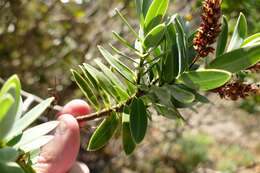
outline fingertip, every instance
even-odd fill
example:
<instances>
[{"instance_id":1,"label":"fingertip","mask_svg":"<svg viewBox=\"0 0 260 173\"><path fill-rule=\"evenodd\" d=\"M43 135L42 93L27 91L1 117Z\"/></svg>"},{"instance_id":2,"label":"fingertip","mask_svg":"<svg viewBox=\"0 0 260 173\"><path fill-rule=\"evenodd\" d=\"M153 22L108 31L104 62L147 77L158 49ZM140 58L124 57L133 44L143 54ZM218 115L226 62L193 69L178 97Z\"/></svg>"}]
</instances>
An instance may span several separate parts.
<instances>
[{"instance_id":1,"label":"fingertip","mask_svg":"<svg viewBox=\"0 0 260 173\"><path fill-rule=\"evenodd\" d=\"M68 129L73 133L79 133L79 127L78 123L76 119L73 115L69 114L63 114L59 116L58 119L61 122L59 123L63 123L65 124L67 129Z\"/></svg>"}]
</instances>

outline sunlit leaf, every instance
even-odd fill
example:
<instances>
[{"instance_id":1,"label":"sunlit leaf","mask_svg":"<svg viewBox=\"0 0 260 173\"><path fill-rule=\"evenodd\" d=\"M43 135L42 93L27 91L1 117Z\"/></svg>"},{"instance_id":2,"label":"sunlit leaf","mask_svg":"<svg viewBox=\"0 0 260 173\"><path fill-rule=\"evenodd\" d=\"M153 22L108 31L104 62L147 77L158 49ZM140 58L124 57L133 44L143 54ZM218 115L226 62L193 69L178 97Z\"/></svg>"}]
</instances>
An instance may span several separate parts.
<instances>
[{"instance_id":1,"label":"sunlit leaf","mask_svg":"<svg viewBox=\"0 0 260 173\"><path fill-rule=\"evenodd\" d=\"M17 75L13 75L7 80L1 89L0 93L0 97L2 97L6 94L8 93L12 96L13 100L13 102L11 106L5 114L4 116L1 116L0 127L2 127L0 133L0 140L5 138L8 134L12 128L13 124L15 123L16 115L18 111L19 101L20 103L20 97L21 87L19 79ZM8 102L10 102L11 101L9 97Z\"/></svg>"},{"instance_id":2,"label":"sunlit leaf","mask_svg":"<svg viewBox=\"0 0 260 173\"><path fill-rule=\"evenodd\" d=\"M201 90L207 91L221 86L223 85L231 79L231 73L230 73L226 71L213 69L208 69L210 70L202 70L186 72L181 75L178 79L179 80L189 86L193 86Z\"/></svg>"},{"instance_id":3,"label":"sunlit leaf","mask_svg":"<svg viewBox=\"0 0 260 173\"><path fill-rule=\"evenodd\" d=\"M22 118L15 122L15 123L13 127L6 138L7 142L8 141L13 137L18 135L19 134L33 122L49 107L54 99L55 98L51 97L43 101L39 104L26 113Z\"/></svg>"},{"instance_id":4,"label":"sunlit leaf","mask_svg":"<svg viewBox=\"0 0 260 173\"><path fill-rule=\"evenodd\" d=\"M256 33L258 34L255 34L245 39L242 45L240 46L242 47L255 46L253 45L260 44L260 33Z\"/></svg>"},{"instance_id":5,"label":"sunlit leaf","mask_svg":"<svg viewBox=\"0 0 260 173\"><path fill-rule=\"evenodd\" d=\"M105 74L101 72L95 68L91 66L86 64L85 67L91 74L93 77L94 75L97 80L98 80L99 84L100 87L112 96L115 100L119 102L125 99L124 97L123 99L114 87L113 83L104 75Z\"/></svg>"},{"instance_id":6,"label":"sunlit leaf","mask_svg":"<svg viewBox=\"0 0 260 173\"><path fill-rule=\"evenodd\" d=\"M153 0L152 4L150 6L146 15L144 23L144 27L147 34L150 30L151 30L161 22L167 10L169 2L169 0Z\"/></svg>"},{"instance_id":7,"label":"sunlit leaf","mask_svg":"<svg viewBox=\"0 0 260 173\"><path fill-rule=\"evenodd\" d=\"M38 149L43 146L50 142L54 137L53 135L44 135L46 136L42 136L36 139L29 143L27 143L23 145L19 146L21 147L19 148L25 152L28 152Z\"/></svg>"},{"instance_id":8,"label":"sunlit leaf","mask_svg":"<svg viewBox=\"0 0 260 173\"><path fill-rule=\"evenodd\" d=\"M33 127L24 131L20 140L14 147L19 148L21 146L29 143L32 142L42 136L47 134L52 131L52 130L58 126L59 122L60 121L50 121L45 123L44 123Z\"/></svg>"},{"instance_id":9,"label":"sunlit leaf","mask_svg":"<svg viewBox=\"0 0 260 173\"><path fill-rule=\"evenodd\" d=\"M258 62L260 61L260 45L255 46L247 47L237 49L233 51L226 53L212 61L208 66L208 68L219 69L225 70L230 72L235 73L248 68L248 67L252 66Z\"/></svg>"},{"instance_id":10,"label":"sunlit leaf","mask_svg":"<svg viewBox=\"0 0 260 173\"><path fill-rule=\"evenodd\" d=\"M100 51L103 56L113 68L115 68L118 72L120 74L125 78L131 82L134 83L135 81L135 74L126 66L116 58L112 55L106 50L102 47L100 46L98 47Z\"/></svg>"},{"instance_id":11,"label":"sunlit leaf","mask_svg":"<svg viewBox=\"0 0 260 173\"><path fill-rule=\"evenodd\" d=\"M156 47L160 42L162 39L163 38L166 26L165 24L161 24L157 26L152 29L146 36L144 40L144 45L147 49L152 47Z\"/></svg>"},{"instance_id":12,"label":"sunlit leaf","mask_svg":"<svg viewBox=\"0 0 260 173\"><path fill-rule=\"evenodd\" d=\"M236 24L232 37L227 50L228 52L238 48L240 47L246 37L247 33L247 22L245 17L243 13L240 13L239 17Z\"/></svg>"},{"instance_id":13,"label":"sunlit leaf","mask_svg":"<svg viewBox=\"0 0 260 173\"><path fill-rule=\"evenodd\" d=\"M93 107L94 107L98 110L100 109L98 101L89 84L77 71L73 70L71 70L71 71L76 82L79 87L86 97Z\"/></svg>"}]
</instances>

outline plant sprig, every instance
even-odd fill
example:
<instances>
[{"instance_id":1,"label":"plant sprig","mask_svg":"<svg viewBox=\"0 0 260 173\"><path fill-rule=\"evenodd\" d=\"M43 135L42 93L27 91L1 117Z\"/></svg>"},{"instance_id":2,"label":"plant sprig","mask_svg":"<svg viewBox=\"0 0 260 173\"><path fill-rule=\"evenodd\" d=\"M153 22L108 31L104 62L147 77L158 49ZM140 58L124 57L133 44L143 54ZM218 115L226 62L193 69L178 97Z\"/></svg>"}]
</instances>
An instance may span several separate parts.
<instances>
[{"instance_id":1,"label":"plant sprig","mask_svg":"<svg viewBox=\"0 0 260 173\"><path fill-rule=\"evenodd\" d=\"M169 0L140 1L136 0L136 6L140 21L140 25L139 32L136 32L123 15L117 10L117 13L133 34L136 40L132 44L115 32L112 33L118 41L126 48L133 52L136 57L131 57L124 53L120 50L112 46L115 55L99 45L99 49L106 62L96 61L98 67L91 66L87 64L80 65L80 71L72 70L72 73L77 84L95 110L92 114L76 117L80 121L87 121L99 118L105 118L95 131L87 147L90 151L99 149L105 145L117 130L121 128L123 148L126 154L131 154L135 148L143 139L147 130L147 125L151 116L148 109L152 108L156 110L158 114L171 119L184 119L178 110L184 108L188 108L192 109L196 103L208 103L207 98L199 94L199 91L209 91L224 86L230 81L235 74L248 68L256 64L260 61L260 49L259 38L257 35L246 39L244 31L246 31L245 19L241 13L231 40L241 40L238 42L231 41L228 46L228 23L224 17L222 26L220 29L220 1L204 0L203 16L199 31L197 35L185 23L184 19L179 14L166 15ZM217 41L217 53L215 59L209 63L205 69L199 64L192 66L195 62L196 50L200 58L204 51L211 49L207 54L213 51L212 44ZM213 34L211 23L209 19L213 19L216 32ZM123 58L130 59L130 63L125 63ZM205 36L210 34L215 35L209 39ZM212 14L210 8L218 14ZM218 33L220 33L220 37L217 39ZM120 127L120 120L122 124Z\"/></svg>"}]
</instances>

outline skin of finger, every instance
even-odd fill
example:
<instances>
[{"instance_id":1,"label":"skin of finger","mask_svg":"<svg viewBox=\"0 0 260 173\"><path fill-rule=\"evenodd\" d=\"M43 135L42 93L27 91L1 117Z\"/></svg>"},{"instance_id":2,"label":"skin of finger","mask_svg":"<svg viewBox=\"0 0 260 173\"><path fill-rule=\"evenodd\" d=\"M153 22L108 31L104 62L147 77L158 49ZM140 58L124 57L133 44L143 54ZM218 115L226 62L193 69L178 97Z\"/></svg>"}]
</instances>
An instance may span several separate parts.
<instances>
[{"instance_id":1,"label":"skin of finger","mask_svg":"<svg viewBox=\"0 0 260 173\"><path fill-rule=\"evenodd\" d=\"M60 123L54 135L54 139L42 148L41 153L39 157L36 165L35 165L37 173L64 173L68 171L72 166L76 159L79 150L80 144L80 135L79 128L78 124L76 120L73 116L68 114L63 114L65 115L61 115L58 119Z\"/></svg>"},{"instance_id":2,"label":"skin of finger","mask_svg":"<svg viewBox=\"0 0 260 173\"><path fill-rule=\"evenodd\" d=\"M72 167L68 173L90 173L90 171L86 164L85 164L81 162L75 162Z\"/></svg>"},{"instance_id":3,"label":"skin of finger","mask_svg":"<svg viewBox=\"0 0 260 173\"><path fill-rule=\"evenodd\" d=\"M78 99L74 99L69 102L63 107L62 111L57 114L58 118L61 115L66 114L70 114L74 116L75 117L85 115L91 113L91 109L87 102L83 101L85 100ZM84 127L86 124L86 122L80 122L79 125L80 127Z\"/></svg>"}]
</instances>

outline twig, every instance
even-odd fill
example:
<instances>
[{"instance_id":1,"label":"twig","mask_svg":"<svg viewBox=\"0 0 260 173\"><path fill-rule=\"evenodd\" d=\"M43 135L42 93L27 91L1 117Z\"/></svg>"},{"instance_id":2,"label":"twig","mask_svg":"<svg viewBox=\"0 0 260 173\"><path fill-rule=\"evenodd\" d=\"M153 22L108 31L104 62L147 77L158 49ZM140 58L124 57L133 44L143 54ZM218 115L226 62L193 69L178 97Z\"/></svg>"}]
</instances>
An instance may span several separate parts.
<instances>
[{"instance_id":1,"label":"twig","mask_svg":"<svg viewBox=\"0 0 260 173\"><path fill-rule=\"evenodd\" d=\"M98 112L96 112L89 114L81 116L76 117L76 118L79 122L82 121L89 121L101 118L103 118L110 115L110 113L115 112L122 112L124 107L127 105L131 105L130 104L135 97L140 97L144 95L145 93L143 91L139 90L138 92L137 90L137 93L130 97L126 102L122 104L123 103L114 106L108 109L104 109Z\"/></svg>"}]
</instances>

